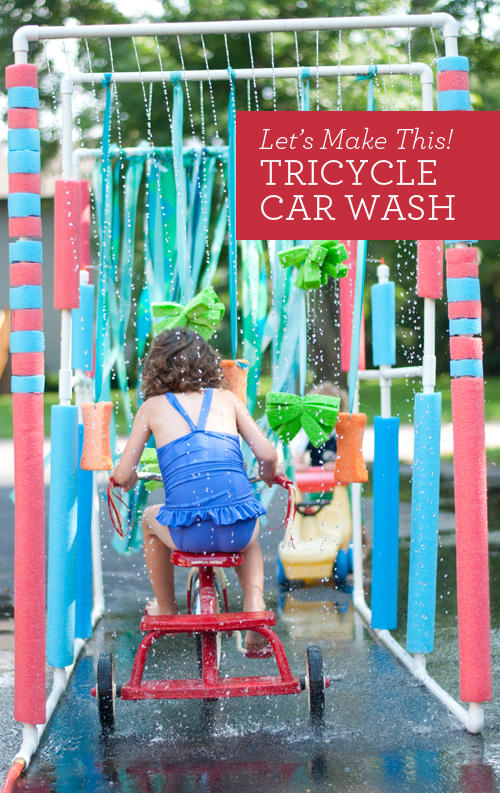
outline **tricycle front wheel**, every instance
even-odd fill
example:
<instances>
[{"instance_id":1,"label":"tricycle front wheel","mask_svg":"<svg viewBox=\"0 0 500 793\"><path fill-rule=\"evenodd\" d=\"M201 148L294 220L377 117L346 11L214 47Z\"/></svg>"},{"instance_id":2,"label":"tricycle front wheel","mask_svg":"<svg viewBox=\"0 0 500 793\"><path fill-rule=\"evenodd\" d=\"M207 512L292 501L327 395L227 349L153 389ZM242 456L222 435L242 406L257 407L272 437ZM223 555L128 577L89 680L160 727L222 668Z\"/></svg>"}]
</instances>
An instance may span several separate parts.
<instances>
[{"instance_id":1,"label":"tricycle front wheel","mask_svg":"<svg viewBox=\"0 0 500 793\"><path fill-rule=\"evenodd\" d=\"M313 727L317 727L321 725L323 721L325 709L325 680L323 670L323 662L320 648L313 645L309 645L306 650L306 689L308 697L308 702L310 721Z\"/></svg>"},{"instance_id":2,"label":"tricycle front wheel","mask_svg":"<svg viewBox=\"0 0 500 793\"><path fill-rule=\"evenodd\" d=\"M115 722L115 713L116 691L114 676L114 665L112 655L102 653L99 658L97 672L97 682L96 693L100 723L103 733L108 733L114 730Z\"/></svg>"}]
</instances>

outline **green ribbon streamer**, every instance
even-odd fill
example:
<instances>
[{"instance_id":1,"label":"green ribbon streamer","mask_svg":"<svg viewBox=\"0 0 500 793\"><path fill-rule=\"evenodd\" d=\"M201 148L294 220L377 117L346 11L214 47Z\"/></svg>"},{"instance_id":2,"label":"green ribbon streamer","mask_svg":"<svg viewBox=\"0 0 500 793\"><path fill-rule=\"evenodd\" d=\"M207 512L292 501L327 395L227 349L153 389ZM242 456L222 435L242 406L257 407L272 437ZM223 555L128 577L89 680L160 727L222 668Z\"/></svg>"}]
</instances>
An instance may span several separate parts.
<instances>
[{"instance_id":1,"label":"green ribbon streamer","mask_svg":"<svg viewBox=\"0 0 500 793\"><path fill-rule=\"evenodd\" d=\"M278 254L281 263L284 268L295 266L299 271L294 285L302 290L317 289L326 284L329 276L336 278L346 277L349 268L343 264L348 258L345 246L337 240L320 240L311 242L308 246L299 246L287 251L283 251Z\"/></svg>"},{"instance_id":2,"label":"green ribbon streamer","mask_svg":"<svg viewBox=\"0 0 500 793\"><path fill-rule=\"evenodd\" d=\"M156 449L146 447L140 458L140 463L142 467L142 471L149 473L161 473ZM152 491L163 487L163 483L160 481L150 481L144 483L147 490Z\"/></svg>"},{"instance_id":3,"label":"green ribbon streamer","mask_svg":"<svg viewBox=\"0 0 500 793\"><path fill-rule=\"evenodd\" d=\"M353 321L351 341L351 348L350 365L348 379L349 403L349 412L352 413L354 402L358 375L360 340L365 278L367 244L367 240L358 240L354 305L353 312Z\"/></svg>"},{"instance_id":4,"label":"green ribbon streamer","mask_svg":"<svg viewBox=\"0 0 500 793\"><path fill-rule=\"evenodd\" d=\"M336 423L340 405L340 398L323 395L309 395L302 397L295 394L273 393L268 393L266 397L266 412L269 424L278 437L288 445L302 427L314 447L319 447L330 438Z\"/></svg>"},{"instance_id":5,"label":"green ribbon streamer","mask_svg":"<svg viewBox=\"0 0 500 793\"><path fill-rule=\"evenodd\" d=\"M195 331L207 340L211 338L224 314L225 307L219 300L213 288L208 287L197 295L184 306L173 302L152 303L152 310L153 320L160 319L160 321L154 324L154 331L158 333L164 330L169 330L175 327L184 327Z\"/></svg>"}]
</instances>

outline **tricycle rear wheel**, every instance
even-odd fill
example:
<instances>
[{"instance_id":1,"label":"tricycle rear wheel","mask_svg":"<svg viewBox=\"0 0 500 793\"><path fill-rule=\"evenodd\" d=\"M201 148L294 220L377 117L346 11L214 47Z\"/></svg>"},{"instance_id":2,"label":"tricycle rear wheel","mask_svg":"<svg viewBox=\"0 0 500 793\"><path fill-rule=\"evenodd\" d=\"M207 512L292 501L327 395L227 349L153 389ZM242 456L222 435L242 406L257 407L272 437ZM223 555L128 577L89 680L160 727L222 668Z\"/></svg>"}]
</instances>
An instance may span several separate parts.
<instances>
[{"instance_id":1,"label":"tricycle rear wheel","mask_svg":"<svg viewBox=\"0 0 500 793\"><path fill-rule=\"evenodd\" d=\"M308 697L308 703L311 726L318 727L322 724L325 710L325 680L323 670L323 664L321 651L319 647L313 645L309 645L306 650L306 689Z\"/></svg>"},{"instance_id":2,"label":"tricycle rear wheel","mask_svg":"<svg viewBox=\"0 0 500 793\"><path fill-rule=\"evenodd\" d=\"M100 723L103 733L108 733L114 730L115 724L115 713L116 691L114 676L114 667L113 658L111 654L102 653L99 658L97 672L97 682L96 693Z\"/></svg>"}]
</instances>

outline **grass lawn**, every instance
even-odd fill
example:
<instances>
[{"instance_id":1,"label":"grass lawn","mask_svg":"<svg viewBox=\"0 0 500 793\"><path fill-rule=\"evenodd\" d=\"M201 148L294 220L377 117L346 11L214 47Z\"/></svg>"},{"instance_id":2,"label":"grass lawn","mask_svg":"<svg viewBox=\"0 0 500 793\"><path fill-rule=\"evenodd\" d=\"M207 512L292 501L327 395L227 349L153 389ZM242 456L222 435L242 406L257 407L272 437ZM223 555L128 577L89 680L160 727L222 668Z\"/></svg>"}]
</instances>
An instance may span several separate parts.
<instances>
[{"instance_id":1,"label":"grass lawn","mask_svg":"<svg viewBox=\"0 0 500 793\"><path fill-rule=\"evenodd\" d=\"M398 381L392 384L392 415L400 417L402 423L413 423L414 382ZM372 423L374 416L380 414L380 389L377 381L362 381L360 388L360 411L365 412L368 418L368 423ZM485 383L485 415L487 421L500 421L500 377L489 377ZM0 439L12 438L12 395L0 395ZM451 422L451 410L450 377L442 375L438 378L437 389L442 392L443 404L442 422ZM58 395L54 391L44 394L44 407L45 435L50 436L50 407L58 403ZM117 392L113 392L113 401L117 407L115 411L117 422L118 435L126 435L128 431L124 412ZM271 378L261 378L261 393L255 413L257 418L262 415L264 408L264 398L271 385ZM132 398L132 405L135 413L135 393Z\"/></svg>"}]
</instances>

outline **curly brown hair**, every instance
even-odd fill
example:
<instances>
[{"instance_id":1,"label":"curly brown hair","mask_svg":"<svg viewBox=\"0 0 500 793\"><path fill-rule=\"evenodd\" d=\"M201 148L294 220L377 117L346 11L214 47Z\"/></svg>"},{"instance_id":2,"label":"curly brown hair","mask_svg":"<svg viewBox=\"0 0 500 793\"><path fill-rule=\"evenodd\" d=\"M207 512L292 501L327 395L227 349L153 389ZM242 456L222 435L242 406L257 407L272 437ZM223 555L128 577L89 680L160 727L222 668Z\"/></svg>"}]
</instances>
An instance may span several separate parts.
<instances>
[{"instance_id":1,"label":"curly brown hair","mask_svg":"<svg viewBox=\"0 0 500 793\"><path fill-rule=\"evenodd\" d=\"M228 388L228 382L220 366L220 357L200 334L184 328L175 328L168 331L163 331L154 339L144 366L141 389L144 399L170 392L202 391L208 388Z\"/></svg>"}]
</instances>

